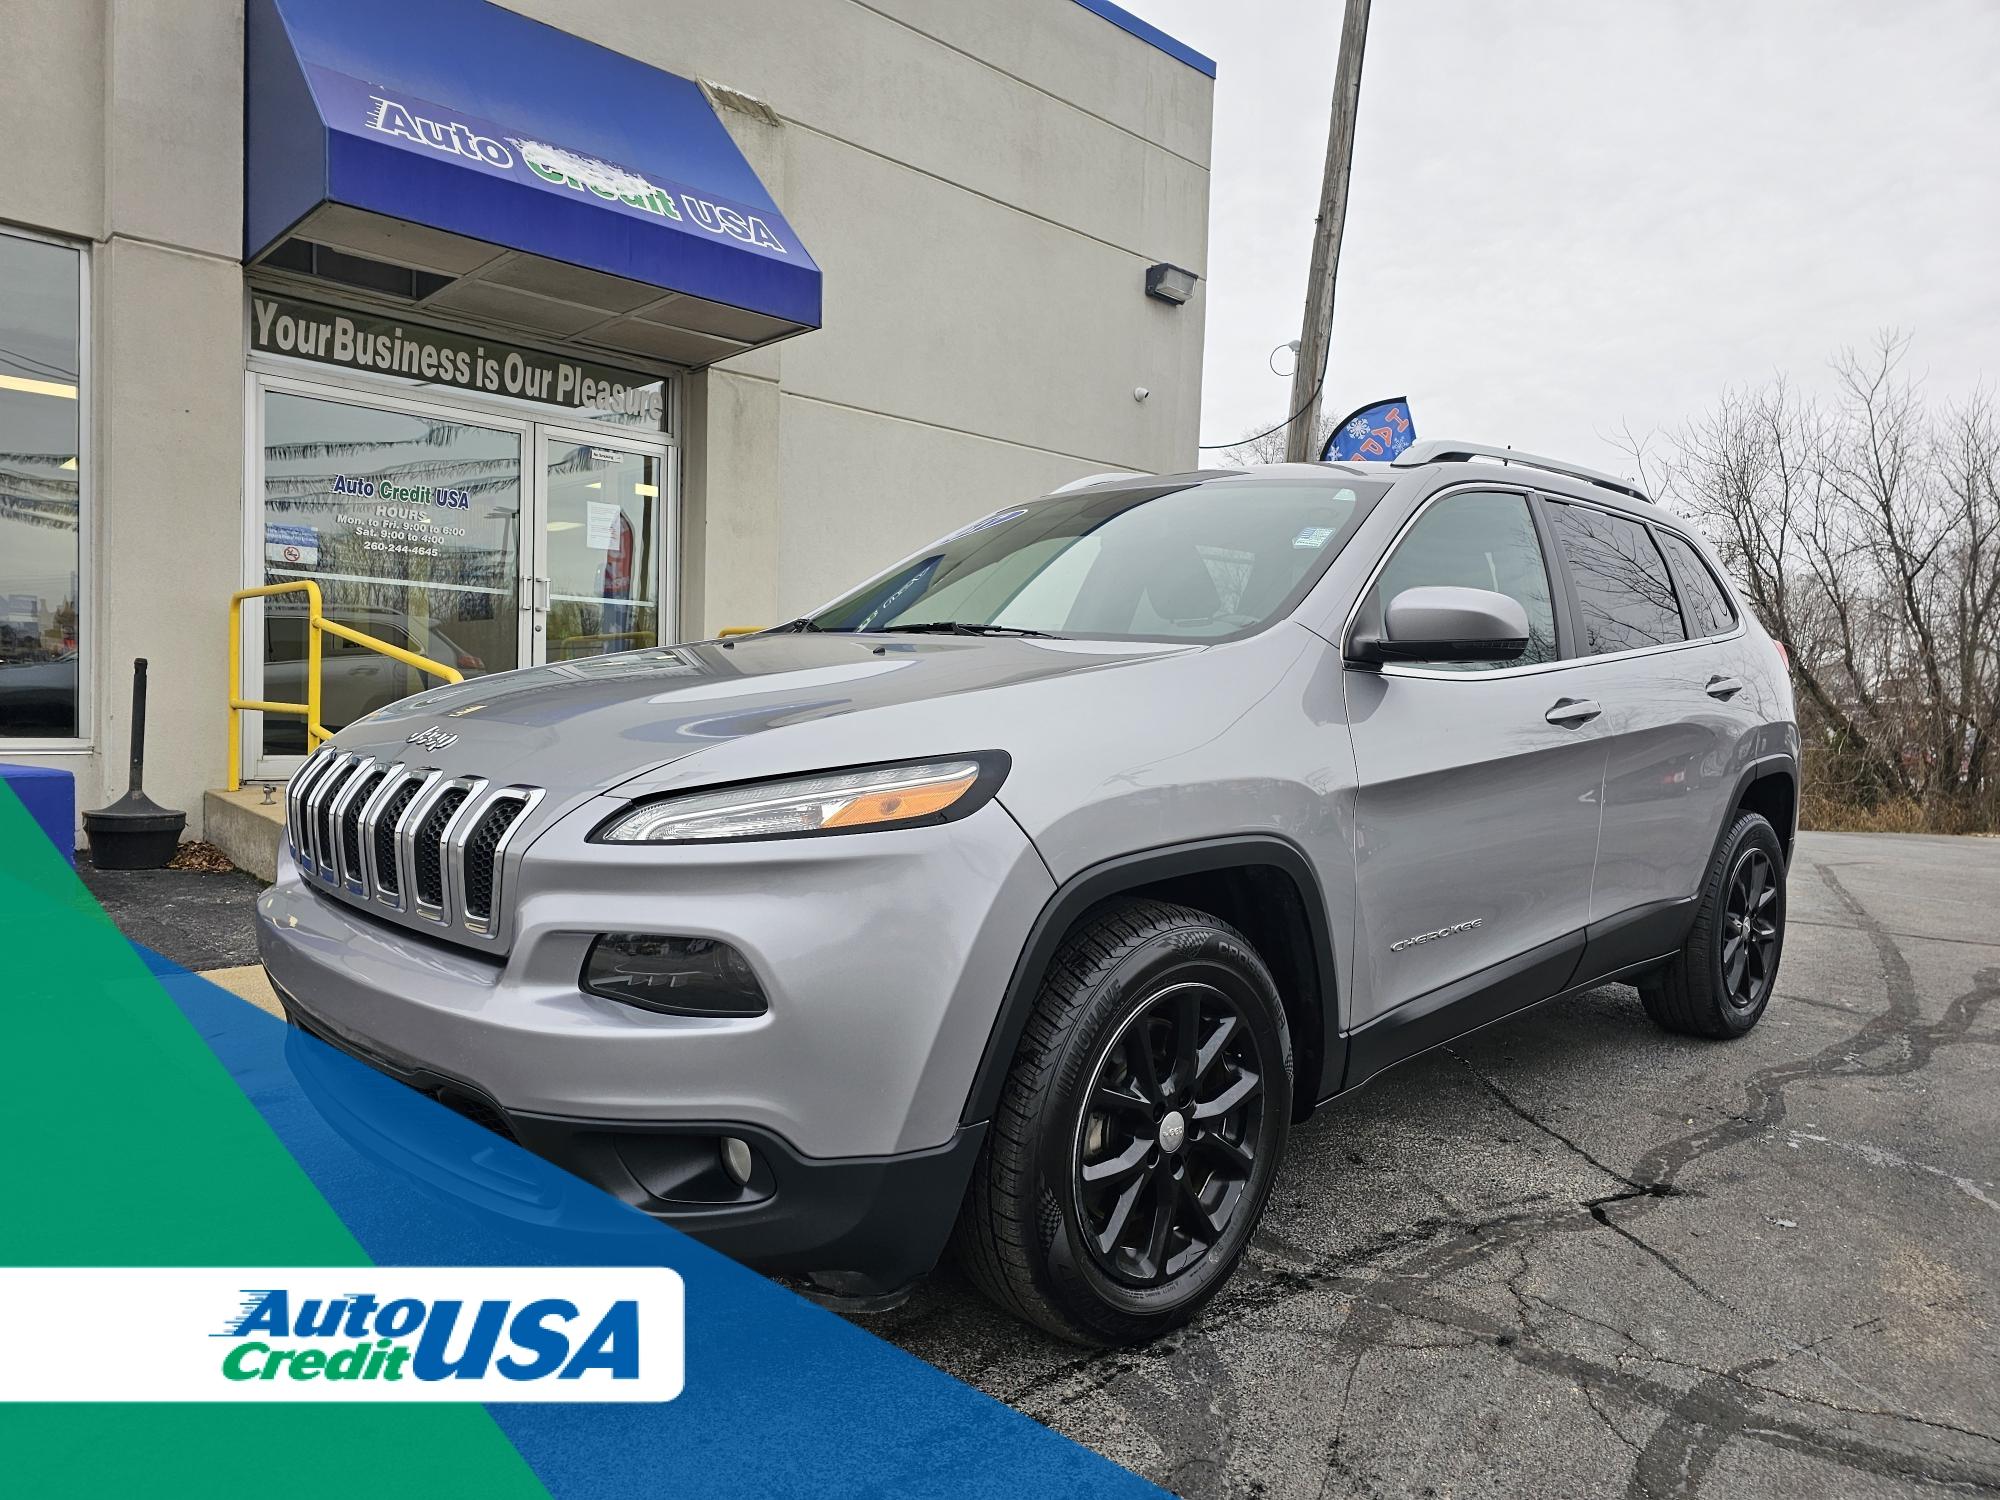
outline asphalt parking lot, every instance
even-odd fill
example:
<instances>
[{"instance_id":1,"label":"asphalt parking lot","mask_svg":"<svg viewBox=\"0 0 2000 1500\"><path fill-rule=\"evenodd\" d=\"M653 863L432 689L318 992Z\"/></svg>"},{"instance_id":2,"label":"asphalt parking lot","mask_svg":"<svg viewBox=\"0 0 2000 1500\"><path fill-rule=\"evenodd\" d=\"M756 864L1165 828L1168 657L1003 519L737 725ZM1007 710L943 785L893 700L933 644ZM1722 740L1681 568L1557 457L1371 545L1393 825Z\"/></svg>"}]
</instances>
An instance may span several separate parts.
<instances>
[{"instance_id":1,"label":"asphalt parking lot","mask_svg":"<svg viewBox=\"0 0 2000 1500\"><path fill-rule=\"evenodd\" d=\"M1185 1496L1889 1496L2000 1491L2000 1003L2000 840L1805 834L1790 878L1790 934L1772 1010L1750 1037L1722 1044L1670 1038L1652 1029L1630 989L1612 986L1529 1015L1407 1065L1297 1130L1264 1226L1239 1277L1188 1331L1140 1351L1094 1355L1050 1341L995 1314L948 1271L900 1309L865 1326Z\"/></svg>"},{"instance_id":2,"label":"asphalt parking lot","mask_svg":"<svg viewBox=\"0 0 2000 1500\"><path fill-rule=\"evenodd\" d=\"M1805 834L1790 879L1790 929L1777 998L1760 1028L1734 1044L1671 1039L1650 1026L1630 989L1615 986L1533 1013L1407 1065L1299 1128L1263 1228L1235 1281L1191 1329L1140 1351L1090 1355L1000 1316L947 1266L899 1310L861 1325L1185 1496L1882 1496L2000 1493L2000 977L2000 840ZM93 891L129 935L267 1005L245 938L257 883L241 875L109 876L85 870Z\"/></svg>"}]
</instances>

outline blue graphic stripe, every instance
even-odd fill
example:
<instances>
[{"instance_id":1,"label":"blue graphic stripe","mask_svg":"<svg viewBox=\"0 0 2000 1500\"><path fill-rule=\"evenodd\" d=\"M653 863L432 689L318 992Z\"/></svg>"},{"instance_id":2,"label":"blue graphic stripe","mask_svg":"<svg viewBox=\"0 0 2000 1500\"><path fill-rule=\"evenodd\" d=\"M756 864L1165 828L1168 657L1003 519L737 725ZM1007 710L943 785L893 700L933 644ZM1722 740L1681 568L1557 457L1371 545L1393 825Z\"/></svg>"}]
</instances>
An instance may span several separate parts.
<instances>
[{"instance_id":1,"label":"blue graphic stripe","mask_svg":"<svg viewBox=\"0 0 2000 1500\"><path fill-rule=\"evenodd\" d=\"M987 1496L1008 1500L1033 1492L1065 1496L1160 1496L1152 1484L625 1205L483 1128L151 953L140 950L176 1003L372 1259L380 1265L670 1265L687 1286L687 1380L683 1396L665 1405L494 1404L489 1412L553 1495L612 1500L627 1496Z\"/></svg>"}]
</instances>

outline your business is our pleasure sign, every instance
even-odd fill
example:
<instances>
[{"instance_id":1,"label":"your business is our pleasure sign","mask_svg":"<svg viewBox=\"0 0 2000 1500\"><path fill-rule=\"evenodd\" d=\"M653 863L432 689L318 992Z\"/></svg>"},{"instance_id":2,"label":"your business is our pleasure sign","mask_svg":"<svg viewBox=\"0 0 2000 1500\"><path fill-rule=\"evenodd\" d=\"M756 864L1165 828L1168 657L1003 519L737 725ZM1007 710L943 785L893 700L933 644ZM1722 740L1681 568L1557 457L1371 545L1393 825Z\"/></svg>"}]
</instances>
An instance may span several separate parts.
<instances>
[{"instance_id":1,"label":"your business is our pleasure sign","mask_svg":"<svg viewBox=\"0 0 2000 1500\"><path fill-rule=\"evenodd\" d=\"M250 342L254 352L285 356L344 368L404 376L435 385L553 405L636 428L658 430L664 423L665 386L660 377L422 325L389 315L344 310L259 291L252 296Z\"/></svg>"}]
</instances>

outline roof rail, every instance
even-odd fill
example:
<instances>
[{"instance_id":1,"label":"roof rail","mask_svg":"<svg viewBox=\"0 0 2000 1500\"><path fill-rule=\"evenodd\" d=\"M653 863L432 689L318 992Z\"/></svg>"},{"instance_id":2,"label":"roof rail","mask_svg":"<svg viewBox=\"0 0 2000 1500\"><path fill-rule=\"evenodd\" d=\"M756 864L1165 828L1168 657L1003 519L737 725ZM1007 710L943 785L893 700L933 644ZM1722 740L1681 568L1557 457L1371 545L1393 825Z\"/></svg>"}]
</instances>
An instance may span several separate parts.
<instances>
[{"instance_id":1,"label":"roof rail","mask_svg":"<svg viewBox=\"0 0 2000 1500\"><path fill-rule=\"evenodd\" d=\"M1452 462L1484 458L1552 473L1612 490L1643 502L1652 503L1651 497L1635 485L1611 475L1570 463L1512 449L1451 440L1429 440L1413 444L1391 460L1392 466L1409 467L1436 462Z\"/></svg>"}]
</instances>

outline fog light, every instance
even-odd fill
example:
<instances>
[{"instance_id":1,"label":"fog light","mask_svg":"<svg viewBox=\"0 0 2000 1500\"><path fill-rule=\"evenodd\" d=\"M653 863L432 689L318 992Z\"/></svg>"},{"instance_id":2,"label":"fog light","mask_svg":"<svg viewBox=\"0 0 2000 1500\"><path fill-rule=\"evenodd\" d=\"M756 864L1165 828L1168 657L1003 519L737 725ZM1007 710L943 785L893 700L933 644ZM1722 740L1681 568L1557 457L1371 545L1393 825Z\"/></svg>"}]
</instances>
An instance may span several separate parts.
<instances>
[{"instance_id":1,"label":"fog light","mask_svg":"<svg viewBox=\"0 0 2000 1500\"><path fill-rule=\"evenodd\" d=\"M638 1007L671 1014L710 1016L750 1016L763 1014L769 1007L755 975L741 953L728 943L714 939L625 933L600 935L592 942L579 984L586 992Z\"/></svg>"},{"instance_id":2,"label":"fog light","mask_svg":"<svg viewBox=\"0 0 2000 1500\"><path fill-rule=\"evenodd\" d=\"M720 1158L725 1171L738 1186L747 1186L751 1177L754 1163L751 1149L745 1141L734 1137L722 1137L720 1144Z\"/></svg>"}]
</instances>

